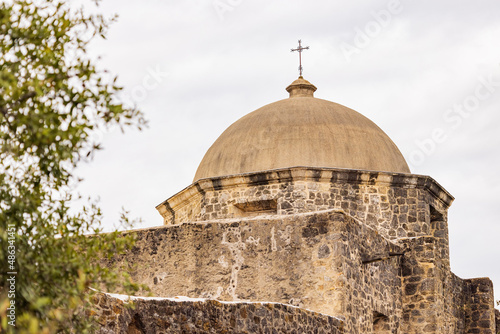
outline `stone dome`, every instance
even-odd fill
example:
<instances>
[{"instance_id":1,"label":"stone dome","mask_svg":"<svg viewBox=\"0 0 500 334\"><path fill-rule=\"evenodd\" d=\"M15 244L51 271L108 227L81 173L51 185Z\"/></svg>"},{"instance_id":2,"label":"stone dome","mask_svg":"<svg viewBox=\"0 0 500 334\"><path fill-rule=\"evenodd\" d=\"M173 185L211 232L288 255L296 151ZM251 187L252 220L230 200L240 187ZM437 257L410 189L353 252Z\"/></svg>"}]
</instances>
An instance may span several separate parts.
<instances>
[{"instance_id":1,"label":"stone dome","mask_svg":"<svg viewBox=\"0 0 500 334\"><path fill-rule=\"evenodd\" d=\"M224 131L206 153L197 170L194 181L205 178L299 166L341 168L403 173L410 173L409 167L396 145L376 124L356 111L336 103L313 97L316 87L300 76L286 90L291 94L289 98L266 105L239 119Z\"/></svg>"}]
</instances>

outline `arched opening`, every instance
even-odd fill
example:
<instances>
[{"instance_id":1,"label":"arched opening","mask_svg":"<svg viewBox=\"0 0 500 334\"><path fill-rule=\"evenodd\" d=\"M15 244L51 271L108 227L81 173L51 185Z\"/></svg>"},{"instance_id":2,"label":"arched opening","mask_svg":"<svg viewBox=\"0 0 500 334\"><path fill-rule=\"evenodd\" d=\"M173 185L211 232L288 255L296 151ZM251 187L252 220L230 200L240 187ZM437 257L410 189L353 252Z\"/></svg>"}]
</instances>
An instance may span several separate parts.
<instances>
[{"instance_id":1,"label":"arched opening","mask_svg":"<svg viewBox=\"0 0 500 334\"><path fill-rule=\"evenodd\" d=\"M374 313L373 311L373 334L391 334L390 326L389 322L389 318L385 315L379 312L375 311Z\"/></svg>"}]
</instances>

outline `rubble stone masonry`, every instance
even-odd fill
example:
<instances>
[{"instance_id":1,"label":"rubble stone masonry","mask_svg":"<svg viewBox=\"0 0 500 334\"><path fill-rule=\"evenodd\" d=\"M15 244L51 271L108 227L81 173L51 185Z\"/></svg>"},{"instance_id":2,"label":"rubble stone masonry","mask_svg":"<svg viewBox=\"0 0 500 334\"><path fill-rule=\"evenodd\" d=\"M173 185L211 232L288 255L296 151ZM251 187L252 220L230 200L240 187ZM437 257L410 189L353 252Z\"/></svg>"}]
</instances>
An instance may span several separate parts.
<instances>
[{"instance_id":1,"label":"rubble stone masonry","mask_svg":"<svg viewBox=\"0 0 500 334\"><path fill-rule=\"evenodd\" d=\"M208 220L242 217L266 213L284 215L333 209L338 209L376 229L388 240L427 235L434 233L447 240L447 211L454 198L430 177L410 174L401 174L343 169L295 167L291 168L200 180L157 206L167 225ZM439 225L433 222L439 218ZM444 254L447 258L447 246Z\"/></svg>"},{"instance_id":2,"label":"rubble stone masonry","mask_svg":"<svg viewBox=\"0 0 500 334\"><path fill-rule=\"evenodd\" d=\"M229 303L222 303L214 300L198 301L180 301L164 299L135 299L133 307L128 307L122 300L103 294L96 297L96 313L100 327L95 334L164 334L197 333L229 334L236 333L269 333L312 334L339 334L343 333L342 321L333 317L309 311L286 305L269 303L247 303L243 302Z\"/></svg>"},{"instance_id":3,"label":"rubble stone masonry","mask_svg":"<svg viewBox=\"0 0 500 334\"><path fill-rule=\"evenodd\" d=\"M450 272L447 211L454 198L431 178L426 176L338 169L294 167L276 170L200 180L156 207L164 219L165 226L127 232L136 234L137 243L131 251L117 256L108 262L109 266L126 263L130 265L130 274L136 282L147 285L154 296L172 298L176 296L203 298L203 302L177 302L166 300L139 300L135 313L116 304L117 309L98 306L96 316L110 333L119 333L124 328L133 328L128 333L162 333L181 332L212 333L216 327L220 332L263 333L287 332L308 333L316 326L317 332L345 333L404 334L430 333L441 334L473 333L496 334L496 324L491 281L486 278L463 280Z\"/></svg>"}]
</instances>

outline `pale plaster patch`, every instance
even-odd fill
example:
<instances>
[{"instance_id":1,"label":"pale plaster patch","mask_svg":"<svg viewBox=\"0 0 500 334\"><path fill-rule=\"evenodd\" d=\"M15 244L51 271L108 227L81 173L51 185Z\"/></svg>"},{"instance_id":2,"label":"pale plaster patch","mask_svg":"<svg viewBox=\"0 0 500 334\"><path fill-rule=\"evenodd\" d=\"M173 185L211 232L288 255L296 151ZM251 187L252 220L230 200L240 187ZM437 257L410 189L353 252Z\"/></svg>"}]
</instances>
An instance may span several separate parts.
<instances>
[{"instance_id":1,"label":"pale plaster patch","mask_svg":"<svg viewBox=\"0 0 500 334\"><path fill-rule=\"evenodd\" d=\"M228 247L232 256L233 260L233 264L231 267L231 276L230 283L226 291L232 298L235 301L239 300L236 292L238 281L238 274L240 269L244 262L242 251L246 248L246 244L242 241L241 232L239 228L235 227L230 227L223 233L222 240L222 244ZM233 242L227 241L232 239L237 239Z\"/></svg>"},{"instance_id":2,"label":"pale plaster patch","mask_svg":"<svg viewBox=\"0 0 500 334\"><path fill-rule=\"evenodd\" d=\"M275 236L275 230L274 225L271 230L271 247L272 251L277 251L277 246Z\"/></svg>"}]
</instances>

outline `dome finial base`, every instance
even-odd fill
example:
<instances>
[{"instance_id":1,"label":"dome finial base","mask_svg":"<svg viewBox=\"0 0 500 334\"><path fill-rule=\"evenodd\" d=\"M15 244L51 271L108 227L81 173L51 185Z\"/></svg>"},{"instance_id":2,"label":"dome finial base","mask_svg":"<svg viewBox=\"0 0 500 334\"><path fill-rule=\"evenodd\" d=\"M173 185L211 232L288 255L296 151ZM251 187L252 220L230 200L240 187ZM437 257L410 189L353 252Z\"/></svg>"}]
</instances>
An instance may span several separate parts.
<instances>
[{"instance_id":1,"label":"dome finial base","mask_svg":"<svg viewBox=\"0 0 500 334\"><path fill-rule=\"evenodd\" d=\"M314 97L314 93L317 89L315 86L301 76L298 76L300 77L296 80L285 89L290 93L290 98L295 97Z\"/></svg>"}]
</instances>

